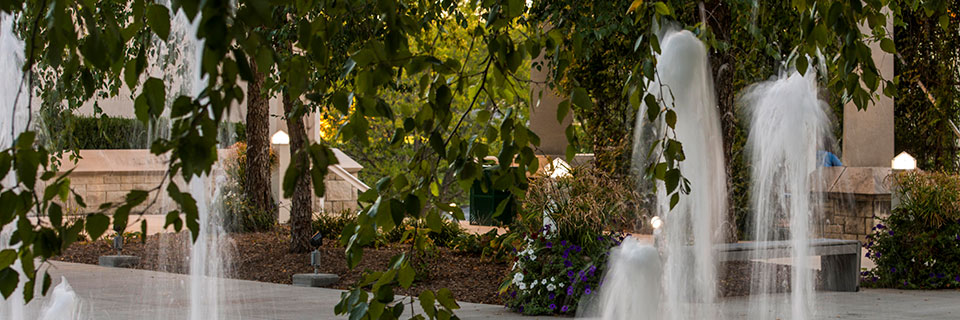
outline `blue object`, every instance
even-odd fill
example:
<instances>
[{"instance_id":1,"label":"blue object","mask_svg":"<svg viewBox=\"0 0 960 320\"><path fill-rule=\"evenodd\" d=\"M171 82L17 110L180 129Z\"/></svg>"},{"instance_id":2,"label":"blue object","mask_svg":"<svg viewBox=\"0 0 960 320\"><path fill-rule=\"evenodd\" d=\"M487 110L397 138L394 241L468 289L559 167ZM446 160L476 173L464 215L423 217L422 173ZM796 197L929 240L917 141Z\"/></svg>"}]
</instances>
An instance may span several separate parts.
<instances>
[{"instance_id":1,"label":"blue object","mask_svg":"<svg viewBox=\"0 0 960 320\"><path fill-rule=\"evenodd\" d=\"M818 151L817 154L820 164L824 167L828 167L843 166L843 165L839 158L834 154L828 151Z\"/></svg>"}]
</instances>

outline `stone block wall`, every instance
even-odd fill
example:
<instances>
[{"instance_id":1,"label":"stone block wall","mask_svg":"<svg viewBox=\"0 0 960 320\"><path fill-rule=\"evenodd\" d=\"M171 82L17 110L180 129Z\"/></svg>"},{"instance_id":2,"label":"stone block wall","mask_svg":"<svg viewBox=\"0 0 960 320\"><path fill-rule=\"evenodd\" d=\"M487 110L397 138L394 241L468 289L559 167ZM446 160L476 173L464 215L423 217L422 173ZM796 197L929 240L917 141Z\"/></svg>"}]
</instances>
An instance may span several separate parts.
<instances>
[{"instance_id":1,"label":"stone block wall","mask_svg":"<svg viewBox=\"0 0 960 320\"><path fill-rule=\"evenodd\" d=\"M314 208L317 212L322 210L329 213L338 213L344 210L349 210L354 211L358 210L358 189L342 177L334 173L329 173L325 178L325 182L326 190L324 198L314 198Z\"/></svg>"},{"instance_id":2,"label":"stone block wall","mask_svg":"<svg viewBox=\"0 0 960 320\"><path fill-rule=\"evenodd\" d=\"M822 199L824 208L822 221L823 225L822 236L828 238L850 240L858 240L865 244L867 235L872 233L872 227L879 223L879 219L889 216L891 208L891 199L890 194L860 194L838 193L826 193Z\"/></svg>"},{"instance_id":3,"label":"stone block wall","mask_svg":"<svg viewBox=\"0 0 960 320\"><path fill-rule=\"evenodd\" d=\"M102 204L107 202L118 203L123 201L130 190L150 190L156 188L164 178L164 171L113 171L101 172L81 171L70 174L71 188L82 197L87 206L87 211L94 211ZM160 191L160 199L145 213L150 214L158 214L165 213L164 205L174 203L169 198L163 185ZM72 195L70 199L65 205L68 213L75 214L81 214L76 203L75 199ZM150 198L142 204L134 208L134 211L143 210L158 192L150 193Z\"/></svg>"}]
</instances>

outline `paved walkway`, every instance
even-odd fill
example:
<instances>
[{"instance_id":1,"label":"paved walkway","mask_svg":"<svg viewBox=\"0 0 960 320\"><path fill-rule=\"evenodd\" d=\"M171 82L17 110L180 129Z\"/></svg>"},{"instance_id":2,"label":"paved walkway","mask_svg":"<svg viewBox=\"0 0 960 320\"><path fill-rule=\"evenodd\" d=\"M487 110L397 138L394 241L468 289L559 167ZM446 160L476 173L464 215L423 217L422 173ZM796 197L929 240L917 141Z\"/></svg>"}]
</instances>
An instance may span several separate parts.
<instances>
[{"instance_id":1,"label":"paved walkway","mask_svg":"<svg viewBox=\"0 0 960 320\"><path fill-rule=\"evenodd\" d=\"M59 283L60 276L65 277L82 299L83 319L113 320L118 319L190 319L190 290L191 276L139 270L105 268L91 265L55 262L49 270ZM220 301L221 310L206 310L199 308L193 312L205 314L194 318L204 320L227 319L334 319L333 309L339 298L341 290L309 288L241 280L217 279L206 283L212 288L219 288L220 298L210 293L203 295L212 301ZM960 319L960 290L911 291L866 289L857 293L817 292L815 319ZM456 314L462 319L539 319L544 317L525 317L506 311L502 306L461 303L463 308ZM742 297L721 300L717 305L724 319L747 319L750 299ZM40 298L30 304L25 319L34 319L46 298ZM788 295L776 295L771 297L772 304L786 304L790 300ZM768 314L759 319L788 319L789 315ZM637 315L636 319L644 319L644 315Z\"/></svg>"}]
</instances>

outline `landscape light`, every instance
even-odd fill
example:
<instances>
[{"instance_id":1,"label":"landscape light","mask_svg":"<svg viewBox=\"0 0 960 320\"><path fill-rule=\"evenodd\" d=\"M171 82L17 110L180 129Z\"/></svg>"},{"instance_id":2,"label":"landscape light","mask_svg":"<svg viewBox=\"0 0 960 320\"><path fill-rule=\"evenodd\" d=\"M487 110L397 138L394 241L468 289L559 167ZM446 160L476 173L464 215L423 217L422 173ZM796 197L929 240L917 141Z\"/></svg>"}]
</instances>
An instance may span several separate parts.
<instances>
[{"instance_id":1,"label":"landscape light","mask_svg":"<svg viewBox=\"0 0 960 320\"><path fill-rule=\"evenodd\" d=\"M904 151L892 159L891 164L891 168L895 170L913 170L917 168L916 163L916 159L906 152Z\"/></svg>"},{"instance_id":2,"label":"landscape light","mask_svg":"<svg viewBox=\"0 0 960 320\"><path fill-rule=\"evenodd\" d=\"M660 216L655 216L650 220L651 226L655 229L659 229L662 225L663 222L661 218L658 217Z\"/></svg>"},{"instance_id":3,"label":"landscape light","mask_svg":"<svg viewBox=\"0 0 960 320\"><path fill-rule=\"evenodd\" d=\"M290 143L290 139L288 134L282 130L278 130L271 138L271 143L275 145L287 145Z\"/></svg>"}]
</instances>

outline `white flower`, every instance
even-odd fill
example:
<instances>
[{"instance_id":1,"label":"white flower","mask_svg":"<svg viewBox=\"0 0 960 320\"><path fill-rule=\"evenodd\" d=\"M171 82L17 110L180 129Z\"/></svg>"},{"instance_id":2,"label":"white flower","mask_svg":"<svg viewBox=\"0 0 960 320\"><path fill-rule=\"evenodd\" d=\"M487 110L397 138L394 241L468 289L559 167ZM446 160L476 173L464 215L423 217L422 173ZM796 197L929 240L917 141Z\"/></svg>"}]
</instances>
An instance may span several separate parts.
<instances>
[{"instance_id":1,"label":"white flower","mask_svg":"<svg viewBox=\"0 0 960 320\"><path fill-rule=\"evenodd\" d=\"M554 284L550 284L546 286L547 290L552 292L553 291L557 288L556 287Z\"/></svg>"},{"instance_id":2,"label":"white flower","mask_svg":"<svg viewBox=\"0 0 960 320\"><path fill-rule=\"evenodd\" d=\"M555 277L551 277L550 280L550 282L555 282L555 280L556 282Z\"/></svg>"},{"instance_id":3,"label":"white flower","mask_svg":"<svg viewBox=\"0 0 960 320\"><path fill-rule=\"evenodd\" d=\"M565 284L562 282L561 281L559 285L561 289L562 288L565 287Z\"/></svg>"},{"instance_id":4,"label":"white flower","mask_svg":"<svg viewBox=\"0 0 960 320\"><path fill-rule=\"evenodd\" d=\"M530 289L532 289L536 287L538 283L537 281L533 281L530 285Z\"/></svg>"},{"instance_id":5,"label":"white flower","mask_svg":"<svg viewBox=\"0 0 960 320\"><path fill-rule=\"evenodd\" d=\"M514 283L519 283L523 281L524 279L524 275L521 273L519 272L515 274L513 280Z\"/></svg>"},{"instance_id":6,"label":"white flower","mask_svg":"<svg viewBox=\"0 0 960 320\"><path fill-rule=\"evenodd\" d=\"M541 284L547 284L547 279L542 279L541 282Z\"/></svg>"},{"instance_id":7,"label":"white flower","mask_svg":"<svg viewBox=\"0 0 960 320\"><path fill-rule=\"evenodd\" d=\"M532 260L536 260L536 255L531 255L530 258Z\"/></svg>"},{"instance_id":8,"label":"white flower","mask_svg":"<svg viewBox=\"0 0 960 320\"><path fill-rule=\"evenodd\" d=\"M518 284L519 289L522 290L526 290L527 288L526 284L521 282L521 283Z\"/></svg>"}]
</instances>

